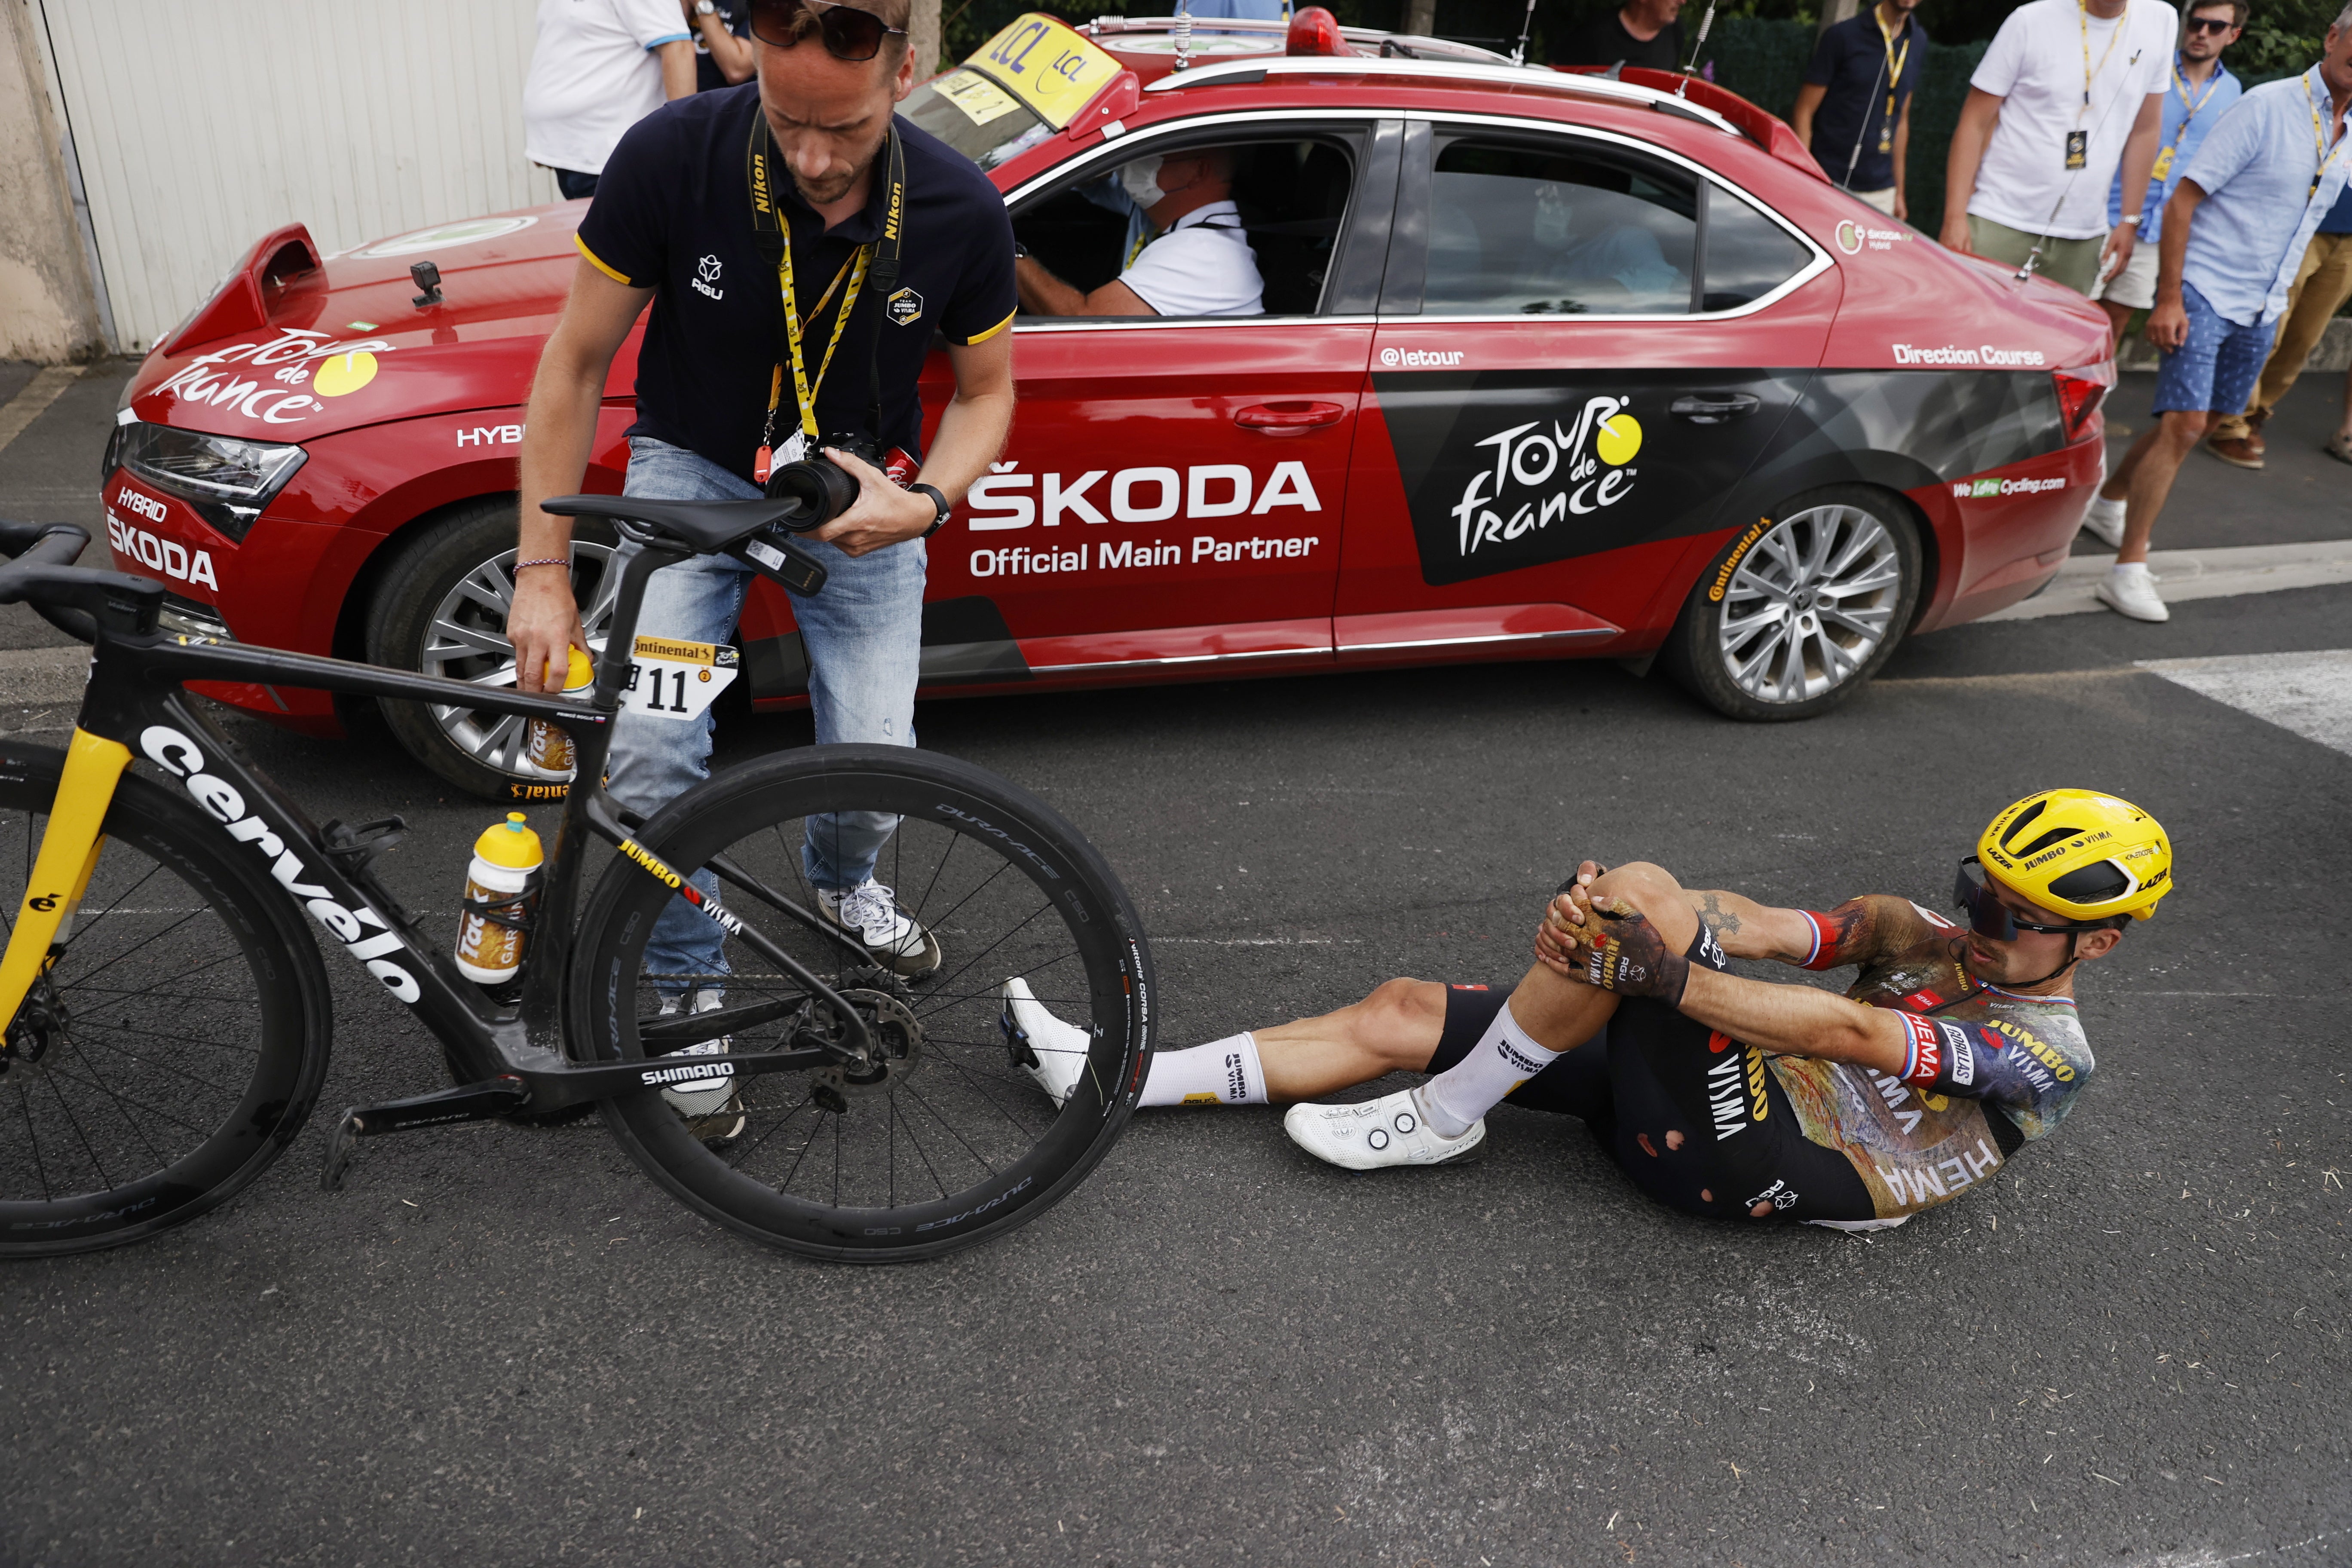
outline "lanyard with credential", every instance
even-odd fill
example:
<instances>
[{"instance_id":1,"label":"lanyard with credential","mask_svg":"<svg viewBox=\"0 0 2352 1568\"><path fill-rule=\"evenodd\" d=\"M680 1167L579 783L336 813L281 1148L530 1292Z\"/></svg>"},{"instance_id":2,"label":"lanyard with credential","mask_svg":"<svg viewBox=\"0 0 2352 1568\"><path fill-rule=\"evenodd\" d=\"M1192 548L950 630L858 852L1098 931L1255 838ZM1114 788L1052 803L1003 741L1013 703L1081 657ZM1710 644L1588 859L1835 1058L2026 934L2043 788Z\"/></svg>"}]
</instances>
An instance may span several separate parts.
<instances>
[{"instance_id":1,"label":"lanyard with credential","mask_svg":"<svg viewBox=\"0 0 2352 1568\"><path fill-rule=\"evenodd\" d=\"M2168 176L2179 149L2184 144L2187 133L2198 115L2218 89L2224 69L2218 61L2202 94L2192 101L2189 92L2189 84L2180 73L2178 52L2171 70L2173 82L2185 113L2174 134L2171 144L2162 149L2151 172L2151 178L2160 181Z\"/></svg>"},{"instance_id":2,"label":"lanyard with credential","mask_svg":"<svg viewBox=\"0 0 2352 1568\"><path fill-rule=\"evenodd\" d=\"M2326 169L2343 144L2340 137L2334 148L2330 147L2326 126L2316 107L2315 99L2311 91L2308 73L2301 79L2315 132L2315 167L2306 202L2315 198Z\"/></svg>"},{"instance_id":3,"label":"lanyard with credential","mask_svg":"<svg viewBox=\"0 0 2352 1568\"><path fill-rule=\"evenodd\" d=\"M755 239L777 272L785 354L773 369L765 424L754 463L754 481L765 485L773 462L775 417L780 407L784 367L790 365L800 418L799 445L803 454L822 437L814 405L858 299L873 252L871 246L859 246L804 319L798 310L788 222L775 201L777 169L763 114L758 117L747 151L747 177L751 197ZM803 334L842 287L845 277L848 286L835 317L835 323L814 382L807 373Z\"/></svg>"},{"instance_id":4,"label":"lanyard with credential","mask_svg":"<svg viewBox=\"0 0 2352 1568\"><path fill-rule=\"evenodd\" d=\"M1899 55L1894 45L1894 35L1890 33L1874 7L1873 19L1877 22L1887 59L1888 87L1885 109L1885 122L1883 128L1879 152L1891 152L1897 102L1897 85L1906 64L1911 42L1909 16L1906 16L1903 23L1904 42Z\"/></svg>"}]
</instances>

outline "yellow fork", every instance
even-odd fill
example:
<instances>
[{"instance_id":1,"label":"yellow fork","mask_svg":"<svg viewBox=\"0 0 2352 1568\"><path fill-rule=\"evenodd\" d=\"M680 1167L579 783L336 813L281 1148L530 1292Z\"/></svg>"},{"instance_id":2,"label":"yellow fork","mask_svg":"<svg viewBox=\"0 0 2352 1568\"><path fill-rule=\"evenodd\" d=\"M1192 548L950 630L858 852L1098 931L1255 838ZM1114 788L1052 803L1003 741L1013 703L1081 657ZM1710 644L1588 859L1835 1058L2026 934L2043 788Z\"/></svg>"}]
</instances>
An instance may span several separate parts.
<instances>
[{"instance_id":1,"label":"yellow fork","mask_svg":"<svg viewBox=\"0 0 2352 1568\"><path fill-rule=\"evenodd\" d=\"M0 961L0 1020L14 1021L34 983L56 958L61 935L86 893L103 844L101 826L121 776L131 759L127 747L77 728L73 733L61 779L13 931Z\"/></svg>"}]
</instances>

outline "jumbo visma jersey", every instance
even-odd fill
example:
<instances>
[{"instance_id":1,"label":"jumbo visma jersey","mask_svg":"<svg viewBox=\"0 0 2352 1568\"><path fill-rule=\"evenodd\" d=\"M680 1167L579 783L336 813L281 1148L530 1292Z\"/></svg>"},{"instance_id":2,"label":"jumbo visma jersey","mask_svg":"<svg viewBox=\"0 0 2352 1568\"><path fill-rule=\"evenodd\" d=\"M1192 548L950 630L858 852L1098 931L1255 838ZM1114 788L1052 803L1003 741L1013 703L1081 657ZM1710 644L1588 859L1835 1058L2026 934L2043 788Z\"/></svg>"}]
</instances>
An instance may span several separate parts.
<instances>
[{"instance_id":1,"label":"jumbo visma jersey","mask_svg":"<svg viewBox=\"0 0 2352 1568\"><path fill-rule=\"evenodd\" d=\"M1848 995L1865 1004L1902 1011L1916 1035L1935 1037L1933 1049L1966 1056L1968 1086L1958 1091L1933 1092L1864 1067L1792 1056L1768 1058L1809 1141L1845 1152L1868 1188L1881 1221L1898 1221L1986 1182L2018 1148L2055 1130L2096 1066L2071 998L2023 996L1979 984L1964 969L1959 929L1914 904L1905 906L1916 935L1866 963ZM1835 955L1827 955L1811 967L1831 967Z\"/></svg>"}]
</instances>

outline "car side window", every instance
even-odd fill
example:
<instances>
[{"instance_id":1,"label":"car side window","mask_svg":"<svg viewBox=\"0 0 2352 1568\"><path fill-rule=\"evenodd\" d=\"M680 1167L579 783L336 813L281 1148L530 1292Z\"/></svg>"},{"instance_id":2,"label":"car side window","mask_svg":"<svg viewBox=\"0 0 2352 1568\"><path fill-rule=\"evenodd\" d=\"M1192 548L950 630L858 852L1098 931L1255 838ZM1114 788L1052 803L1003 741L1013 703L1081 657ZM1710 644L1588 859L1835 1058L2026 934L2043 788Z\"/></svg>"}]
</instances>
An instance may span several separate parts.
<instances>
[{"instance_id":1,"label":"car side window","mask_svg":"<svg viewBox=\"0 0 2352 1568\"><path fill-rule=\"evenodd\" d=\"M1231 196L1238 221L1221 217L1212 226L1239 228L1256 261L1265 315L1311 315L1318 311L1354 187L1356 157L1345 134L1268 139L1235 134L1204 143L1196 138L1161 140L1135 146L1135 155L1171 157L1213 145L1232 156ZM1015 236L1047 269L1083 294L1120 277L1154 233L1119 187L1114 163L1020 204L1012 214Z\"/></svg>"},{"instance_id":2,"label":"car side window","mask_svg":"<svg viewBox=\"0 0 2352 1568\"><path fill-rule=\"evenodd\" d=\"M1811 262L1811 251L1749 204L1727 191L1710 187L1706 201L1703 309L1709 312L1735 310L1767 296Z\"/></svg>"},{"instance_id":3,"label":"car side window","mask_svg":"<svg viewBox=\"0 0 2352 1568\"><path fill-rule=\"evenodd\" d=\"M1677 315L1690 312L1697 234L1698 182L1678 170L1612 149L1558 143L1549 146L1460 136L1439 148L1433 171L1423 312L1545 315Z\"/></svg>"}]
</instances>

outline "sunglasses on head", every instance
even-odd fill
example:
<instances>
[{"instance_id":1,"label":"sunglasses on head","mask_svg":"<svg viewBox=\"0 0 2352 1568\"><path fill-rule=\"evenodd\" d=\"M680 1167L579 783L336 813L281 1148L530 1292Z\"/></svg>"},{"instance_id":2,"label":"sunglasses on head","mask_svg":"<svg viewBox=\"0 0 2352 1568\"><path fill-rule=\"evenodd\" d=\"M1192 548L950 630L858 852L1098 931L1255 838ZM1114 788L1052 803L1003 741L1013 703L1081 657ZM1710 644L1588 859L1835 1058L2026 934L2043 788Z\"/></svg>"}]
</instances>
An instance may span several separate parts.
<instances>
[{"instance_id":1,"label":"sunglasses on head","mask_svg":"<svg viewBox=\"0 0 2352 1568\"><path fill-rule=\"evenodd\" d=\"M2232 18L2217 19L2193 16L2186 20L2185 28L2189 34L2210 32L2217 35L2226 33L2237 25Z\"/></svg>"},{"instance_id":2,"label":"sunglasses on head","mask_svg":"<svg viewBox=\"0 0 2352 1568\"><path fill-rule=\"evenodd\" d=\"M1954 893L1954 903L1969 912L1972 931L1990 941L2013 942L2021 930L2056 935L2103 929L2099 925L2037 923L2019 919L2000 901L1977 857L1971 856L1960 860Z\"/></svg>"},{"instance_id":3,"label":"sunglasses on head","mask_svg":"<svg viewBox=\"0 0 2352 1568\"><path fill-rule=\"evenodd\" d=\"M751 0L750 26L753 36L772 47L793 48L811 31L817 33L829 55L845 61L865 61L876 58L887 36L905 37L906 29L888 26L874 13L832 0Z\"/></svg>"}]
</instances>

